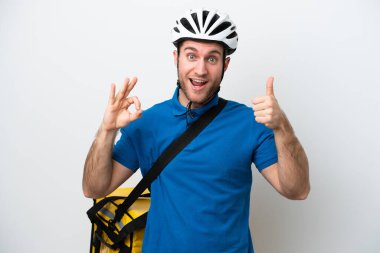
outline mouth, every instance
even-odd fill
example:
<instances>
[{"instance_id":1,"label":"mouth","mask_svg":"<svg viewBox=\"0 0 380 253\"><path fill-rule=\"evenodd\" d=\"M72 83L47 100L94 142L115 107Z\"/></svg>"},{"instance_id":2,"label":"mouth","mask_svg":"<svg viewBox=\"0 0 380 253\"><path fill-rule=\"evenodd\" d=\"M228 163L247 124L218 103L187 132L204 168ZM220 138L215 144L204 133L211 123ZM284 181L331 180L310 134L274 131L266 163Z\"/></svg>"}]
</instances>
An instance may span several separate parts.
<instances>
[{"instance_id":1,"label":"mouth","mask_svg":"<svg viewBox=\"0 0 380 253\"><path fill-rule=\"evenodd\" d=\"M189 78L190 81L192 85L194 90L200 90L207 84L208 80L201 79Z\"/></svg>"}]
</instances>

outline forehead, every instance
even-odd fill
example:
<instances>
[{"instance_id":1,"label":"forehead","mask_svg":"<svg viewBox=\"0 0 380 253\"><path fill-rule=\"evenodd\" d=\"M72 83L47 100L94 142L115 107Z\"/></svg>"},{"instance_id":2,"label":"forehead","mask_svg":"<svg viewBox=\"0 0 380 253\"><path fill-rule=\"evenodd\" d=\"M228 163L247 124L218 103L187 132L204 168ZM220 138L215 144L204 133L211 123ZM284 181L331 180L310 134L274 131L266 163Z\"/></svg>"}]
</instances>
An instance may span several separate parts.
<instances>
[{"instance_id":1,"label":"forehead","mask_svg":"<svg viewBox=\"0 0 380 253\"><path fill-rule=\"evenodd\" d=\"M183 41L180 47L180 49L181 51L190 50L196 51L200 53L206 53L215 52L219 52L222 56L224 50L223 46L216 42L210 42L198 41L190 40L187 40Z\"/></svg>"}]
</instances>

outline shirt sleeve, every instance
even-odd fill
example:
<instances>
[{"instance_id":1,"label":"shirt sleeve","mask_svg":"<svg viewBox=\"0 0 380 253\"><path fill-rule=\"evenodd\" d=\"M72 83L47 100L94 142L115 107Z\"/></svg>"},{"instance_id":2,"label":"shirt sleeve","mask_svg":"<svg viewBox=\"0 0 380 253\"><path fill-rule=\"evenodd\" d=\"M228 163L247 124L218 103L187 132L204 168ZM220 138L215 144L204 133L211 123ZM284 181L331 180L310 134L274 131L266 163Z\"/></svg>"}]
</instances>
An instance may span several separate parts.
<instances>
[{"instance_id":1,"label":"shirt sleeve","mask_svg":"<svg viewBox=\"0 0 380 253\"><path fill-rule=\"evenodd\" d=\"M135 172L139 167L139 162L137 154L135 147L131 138L131 133L126 128L122 128L120 131L121 135L120 139L118 140L114 146L112 155L114 160L118 162L129 169Z\"/></svg>"},{"instance_id":2,"label":"shirt sleeve","mask_svg":"<svg viewBox=\"0 0 380 253\"><path fill-rule=\"evenodd\" d=\"M264 169L273 164L278 162L277 150L276 147L275 143L273 130L266 127L264 127L261 133L258 137L257 141L257 145L252 155L252 161L260 172Z\"/></svg>"}]
</instances>

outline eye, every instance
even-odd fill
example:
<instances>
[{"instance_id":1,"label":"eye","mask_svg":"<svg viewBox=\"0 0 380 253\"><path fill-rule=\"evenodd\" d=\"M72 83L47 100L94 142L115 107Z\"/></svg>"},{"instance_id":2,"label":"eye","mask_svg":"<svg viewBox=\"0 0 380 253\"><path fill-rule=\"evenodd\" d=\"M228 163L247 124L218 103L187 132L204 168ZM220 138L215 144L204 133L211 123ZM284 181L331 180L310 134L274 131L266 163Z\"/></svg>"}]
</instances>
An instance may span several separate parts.
<instances>
[{"instance_id":1,"label":"eye","mask_svg":"<svg viewBox=\"0 0 380 253\"><path fill-rule=\"evenodd\" d=\"M188 60L192 61L196 59L194 58L196 58L194 54L191 54L187 55Z\"/></svg>"},{"instance_id":2,"label":"eye","mask_svg":"<svg viewBox=\"0 0 380 253\"><path fill-rule=\"evenodd\" d=\"M216 57L209 57L208 60L210 63L216 63L217 60Z\"/></svg>"}]
</instances>

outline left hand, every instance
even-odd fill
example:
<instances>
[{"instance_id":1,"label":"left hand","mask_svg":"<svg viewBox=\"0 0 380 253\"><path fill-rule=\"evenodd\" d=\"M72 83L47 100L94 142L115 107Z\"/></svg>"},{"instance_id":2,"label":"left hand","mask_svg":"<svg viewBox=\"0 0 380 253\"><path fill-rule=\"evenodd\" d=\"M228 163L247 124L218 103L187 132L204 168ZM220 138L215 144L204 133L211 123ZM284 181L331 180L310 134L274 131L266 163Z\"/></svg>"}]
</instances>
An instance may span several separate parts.
<instances>
[{"instance_id":1,"label":"left hand","mask_svg":"<svg viewBox=\"0 0 380 253\"><path fill-rule=\"evenodd\" d=\"M285 120L285 116L280 107L274 95L273 87L274 77L268 77L266 85L266 96L255 97L252 101L254 110L255 120L259 123L263 124L268 127L274 130L279 129Z\"/></svg>"}]
</instances>

